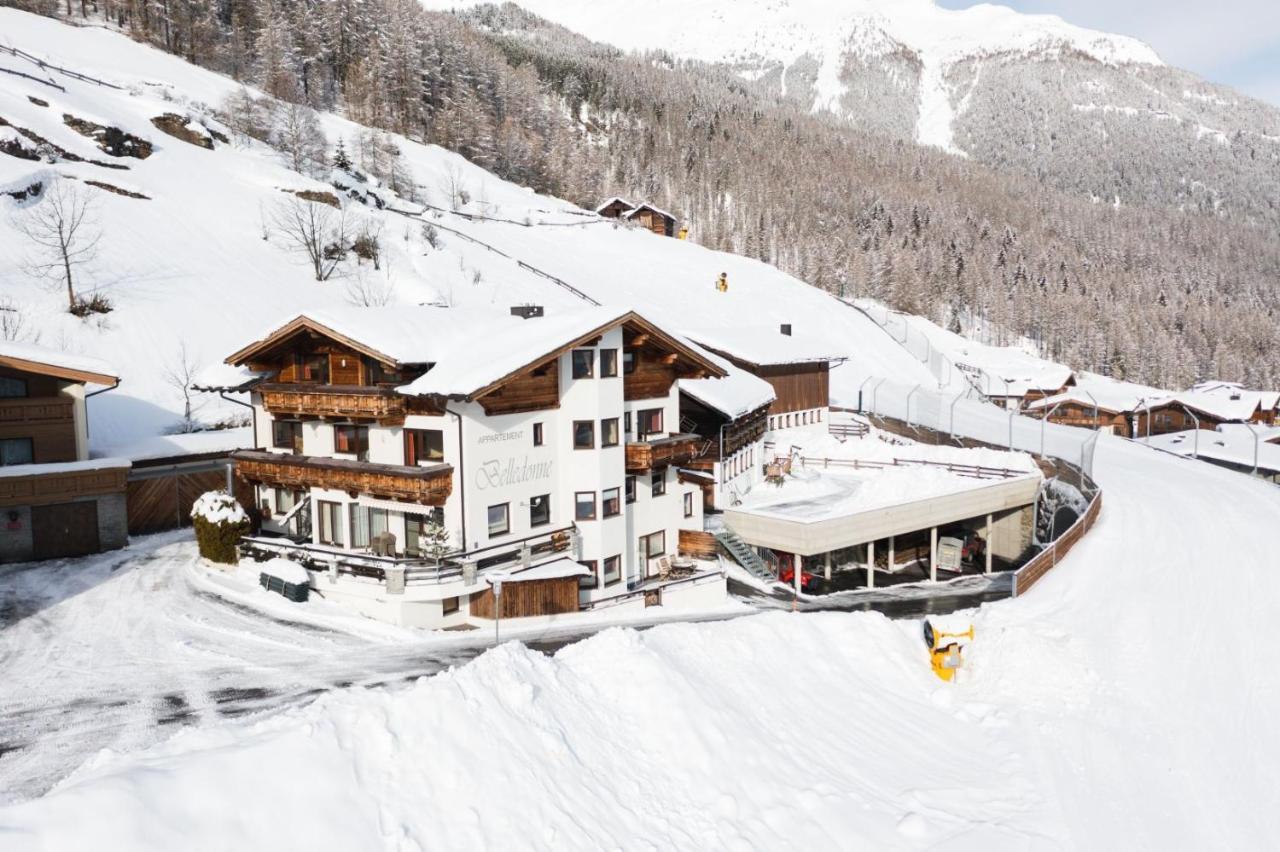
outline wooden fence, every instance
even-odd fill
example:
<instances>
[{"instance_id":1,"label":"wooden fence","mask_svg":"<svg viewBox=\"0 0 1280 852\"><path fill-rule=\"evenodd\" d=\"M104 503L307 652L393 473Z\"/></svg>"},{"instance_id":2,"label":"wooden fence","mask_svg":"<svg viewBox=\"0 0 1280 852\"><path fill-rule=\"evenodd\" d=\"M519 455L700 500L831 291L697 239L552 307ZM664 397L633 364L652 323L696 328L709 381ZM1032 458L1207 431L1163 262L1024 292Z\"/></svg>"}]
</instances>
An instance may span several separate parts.
<instances>
[{"instance_id":1,"label":"wooden fence","mask_svg":"<svg viewBox=\"0 0 1280 852\"><path fill-rule=\"evenodd\" d=\"M190 512L196 499L206 491L225 490L227 481L225 466L229 461L224 455L216 458L186 457L136 463L130 472L126 490L129 535L142 535L191 526ZM237 479L235 497L246 507L252 506L254 498L251 486Z\"/></svg>"},{"instance_id":2,"label":"wooden fence","mask_svg":"<svg viewBox=\"0 0 1280 852\"><path fill-rule=\"evenodd\" d=\"M1099 515L1102 504L1102 492L1097 491L1087 509L1070 528L1022 567L1015 572L1013 594L1015 596L1025 593L1062 559L1091 528Z\"/></svg>"},{"instance_id":3,"label":"wooden fence","mask_svg":"<svg viewBox=\"0 0 1280 852\"><path fill-rule=\"evenodd\" d=\"M699 559L714 560L718 552L718 543L715 537L711 532L683 529L679 530L678 552L683 555Z\"/></svg>"}]
</instances>

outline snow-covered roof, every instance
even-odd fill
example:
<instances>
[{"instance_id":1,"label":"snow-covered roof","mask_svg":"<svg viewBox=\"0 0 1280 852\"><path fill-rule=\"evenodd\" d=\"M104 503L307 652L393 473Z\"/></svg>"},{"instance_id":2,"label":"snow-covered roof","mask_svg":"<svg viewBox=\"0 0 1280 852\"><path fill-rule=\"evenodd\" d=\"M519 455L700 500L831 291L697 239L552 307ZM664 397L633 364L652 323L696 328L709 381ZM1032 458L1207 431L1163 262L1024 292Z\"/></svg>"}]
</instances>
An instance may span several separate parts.
<instances>
[{"instance_id":1,"label":"snow-covered roof","mask_svg":"<svg viewBox=\"0 0 1280 852\"><path fill-rule=\"evenodd\" d=\"M1264 410L1274 410L1280 402L1280 392L1246 390L1242 384L1233 382L1208 381L1195 384L1189 392L1201 395L1243 399L1255 398Z\"/></svg>"},{"instance_id":2,"label":"snow-covered roof","mask_svg":"<svg viewBox=\"0 0 1280 852\"><path fill-rule=\"evenodd\" d=\"M488 580L500 580L504 582L522 582L540 580L559 579L589 575L590 571L587 567L567 557L562 557L527 569L498 572L491 572L485 575Z\"/></svg>"},{"instance_id":3,"label":"snow-covered roof","mask_svg":"<svg viewBox=\"0 0 1280 852\"><path fill-rule=\"evenodd\" d=\"M1280 446L1263 441L1261 429L1255 444L1255 437L1248 429L1237 427L1214 431L1202 429L1157 435L1141 439L1142 443L1186 457L1195 457L1252 469L1256 450L1258 469L1273 473L1280 473Z\"/></svg>"},{"instance_id":4,"label":"snow-covered roof","mask_svg":"<svg viewBox=\"0 0 1280 852\"><path fill-rule=\"evenodd\" d=\"M772 385L721 357L698 348L728 374L723 378L691 379L681 379L678 384L681 392L724 415L731 420L747 414L773 402L777 398Z\"/></svg>"},{"instance_id":5,"label":"snow-covered roof","mask_svg":"<svg viewBox=\"0 0 1280 852\"><path fill-rule=\"evenodd\" d=\"M193 379L191 387L196 390L209 392L224 391L237 391L244 390L264 377L264 374L250 369L244 365L234 365L220 362L208 365L200 370Z\"/></svg>"},{"instance_id":6,"label":"snow-covered roof","mask_svg":"<svg viewBox=\"0 0 1280 852\"><path fill-rule=\"evenodd\" d=\"M14 341L0 341L0 363L35 372L44 372L61 377L87 381L97 384L114 384L119 378L114 368L106 362L96 358L72 354L34 344Z\"/></svg>"},{"instance_id":7,"label":"snow-covered roof","mask_svg":"<svg viewBox=\"0 0 1280 852\"><path fill-rule=\"evenodd\" d=\"M1105 377L1082 372L1077 378L1077 384L1063 393L1030 402L1026 407L1031 410L1048 409L1064 402L1077 403L1086 407L1097 405L1100 410L1112 413L1124 413L1135 412L1149 405L1155 406L1173 396L1167 391L1143 385L1115 380Z\"/></svg>"},{"instance_id":8,"label":"snow-covered roof","mask_svg":"<svg viewBox=\"0 0 1280 852\"><path fill-rule=\"evenodd\" d=\"M131 468L130 459L111 457L69 462L21 464L17 465L0 466L0 478L35 476L125 468Z\"/></svg>"},{"instance_id":9,"label":"snow-covered roof","mask_svg":"<svg viewBox=\"0 0 1280 852\"><path fill-rule=\"evenodd\" d=\"M1249 420L1260 407L1260 399L1257 393L1245 393L1236 398L1230 395L1214 393L1201 393L1190 391L1174 395L1166 404L1181 404L1198 413L1205 414L1215 419L1230 422L1240 422Z\"/></svg>"},{"instance_id":10,"label":"snow-covered roof","mask_svg":"<svg viewBox=\"0 0 1280 852\"><path fill-rule=\"evenodd\" d=\"M504 379L557 350L596 335L626 320L641 323L668 337L673 346L680 347L714 373L723 372L717 364L679 338L668 334L625 306L564 308L533 319L523 319L506 311L484 308L399 307L352 308L342 311L309 310L280 325L249 346L232 355L228 361L244 362L258 349L284 339L295 330L311 329L330 334L364 353L393 363L434 365L424 375L397 390L406 395L468 397Z\"/></svg>"},{"instance_id":11,"label":"snow-covered roof","mask_svg":"<svg viewBox=\"0 0 1280 852\"><path fill-rule=\"evenodd\" d=\"M635 205L630 201L624 198L618 196L614 196L601 203L595 210L596 213L601 213L606 209L616 203L624 204L629 211L635 209Z\"/></svg>"},{"instance_id":12,"label":"snow-covered roof","mask_svg":"<svg viewBox=\"0 0 1280 852\"><path fill-rule=\"evenodd\" d=\"M763 326L704 327L685 329L685 335L710 350L752 365L765 366L838 361L845 359L839 347L807 335L784 335L777 325Z\"/></svg>"},{"instance_id":13,"label":"snow-covered roof","mask_svg":"<svg viewBox=\"0 0 1280 852\"><path fill-rule=\"evenodd\" d=\"M253 427L246 426L238 428L155 436L146 438L127 444L104 447L104 455L127 459L133 462L226 452L254 447Z\"/></svg>"},{"instance_id":14,"label":"snow-covered roof","mask_svg":"<svg viewBox=\"0 0 1280 852\"><path fill-rule=\"evenodd\" d=\"M656 213L673 221L677 219L675 215L671 213L646 202L636 205L630 210L623 214L625 218L633 218L640 213L646 210Z\"/></svg>"}]
</instances>

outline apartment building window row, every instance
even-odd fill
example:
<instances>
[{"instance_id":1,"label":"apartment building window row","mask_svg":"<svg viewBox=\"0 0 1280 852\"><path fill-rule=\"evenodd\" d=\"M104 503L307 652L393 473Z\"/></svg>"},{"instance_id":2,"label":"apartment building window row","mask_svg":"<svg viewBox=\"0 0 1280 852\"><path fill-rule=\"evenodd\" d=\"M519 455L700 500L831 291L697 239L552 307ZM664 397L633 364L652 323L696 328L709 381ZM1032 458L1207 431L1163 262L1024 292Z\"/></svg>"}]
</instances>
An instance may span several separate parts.
<instances>
[{"instance_id":1,"label":"apartment building window row","mask_svg":"<svg viewBox=\"0 0 1280 852\"><path fill-rule=\"evenodd\" d=\"M573 379L588 379L596 377L597 373L596 368L597 354L596 350L588 349L573 350L571 357ZM618 350L614 348L598 350L599 369L598 374L600 378L612 378L618 376Z\"/></svg>"}]
</instances>

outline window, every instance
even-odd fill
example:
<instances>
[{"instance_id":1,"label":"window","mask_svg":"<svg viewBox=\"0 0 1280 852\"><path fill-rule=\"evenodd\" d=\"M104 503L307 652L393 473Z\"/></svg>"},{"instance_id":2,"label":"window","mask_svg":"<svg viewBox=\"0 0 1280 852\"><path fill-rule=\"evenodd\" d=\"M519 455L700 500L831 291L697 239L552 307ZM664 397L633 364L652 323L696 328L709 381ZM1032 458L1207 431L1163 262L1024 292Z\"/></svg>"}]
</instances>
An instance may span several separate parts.
<instances>
[{"instance_id":1,"label":"window","mask_svg":"<svg viewBox=\"0 0 1280 852\"><path fill-rule=\"evenodd\" d=\"M663 496L666 492L666 470L654 471L651 476L651 496L656 497Z\"/></svg>"},{"instance_id":2,"label":"window","mask_svg":"<svg viewBox=\"0 0 1280 852\"><path fill-rule=\"evenodd\" d=\"M634 432L632 426L632 415L629 411L624 413L624 431L629 441Z\"/></svg>"},{"instance_id":3,"label":"window","mask_svg":"<svg viewBox=\"0 0 1280 852\"><path fill-rule=\"evenodd\" d=\"M621 555L615 555L605 559L603 563L603 574L602 581L604 586L608 587L620 582L622 578L621 569Z\"/></svg>"},{"instance_id":4,"label":"window","mask_svg":"<svg viewBox=\"0 0 1280 852\"><path fill-rule=\"evenodd\" d=\"M273 420L272 427L273 448L287 449L294 453L301 453L303 448L302 425L299 421Z\"/></svg>"},{"instance_id":5,"label":"window","mask_svg":"<svg viewBox=\"0 0 1280 852\"><path fill-rule=\"evenodd\" d=\"M637 426L640 439L646 441L649 437L663 434L663 409L644 409L637 413Z\"/></svg>"},{"instance_id":6,"label":"window","mask_svg":"<svg viewBox=\"0 0 1280 852\"><path fill-rule=\"evenodd\" d=\"M601 421L601 447L613 447L619 445L619 422L618 418L609 418Z\"/></svg>"},{"instance_id":7,"label":"window","mask_svg":"<svg viewBox=\"0 0 1280 852\"><path fill-rule=\"evenodd\" d=\"M597 516L596 513L596 496L595 492L577 492L575 495L575 520L582 521L595 520Z\"/></svg>"},{"instance_id":8,"label":"window","mask_svg":"<svg viewBox=\"0 0 1280 852\"><path fill-rule=\"evenodd\" d=\"M360 426L348 424L334 426L334 435L335 453L353 455L360 461L368 461L369 455L369 430L367 426Z\"/></svg>"},{"instance_id":9,"label":"window","mask_svg":"<svg viewBox=\"0 0 1280 852\"><path fill-rule=\"evenodd\" d=\"M544 445L544 423L538 422L532 425L533 445L536 447Z\"/></svg>"},{"instance_id":10,"label":"window","mask_svg":"<svg viewBox=\"0 0 1280 852\"><path fill-rule=\"evenodd\" d=\"M630 375L635 372L639 358L637 352L633 350L625 350L623 356L623 369L624 375Z\"/></svg>"},{"instance_id":11,"label":"window","mask_svg":"<svg viewBox=\"0 0 1280 852\"><path fill-rule=\"evenodd\" d=\"M541 495L531 498L530 503L530 526L535 527L550 523L550 502L549 495Z\"/></svg>"},{"instance_id":12,"label":"window","mask_svg":"<svg viewBox=\"0 0 1280 852\"><path fill-rule=\"evenodd\" d=\"M652 560L665 554L665 531L659 531L639 538L639 553L644 576L648 576L648 567Z\"/></svg>"},{"instance_id":13,"label":"window","mask_svg":"<svg viewBox=\"0 0 1280 852\"><path fill-rule=\"evenodd\" d=\"M442 615L446 616L454 614L458 612L460 608L460 596L453 597L442 599Z\"/></svg>"},{"instance_id":14,"label":"window","mask_svg":"<svg viewBox=\"0 0 1280 852\"><path fill-rule=\"evenodd\" d=\"M683 495L684 511L684 518L692 518L694 514L694 492L687 492Z\"/></svg>"},{"instance_id":15,"label":"window","mask_svg":"<svg viewBox=\"0 0 1280 852\"><path fill-rule=\"evenodd\" d=\"M509 504L505 503L488 507L488 533L490 537L494 537L508 533L510 529L509 522Z\"/></svg>"},{"instance_id":16,"label":"window","mask_svg":"<svg viewBox=\"0 0 1280 852\"><path fill-rule=\"evenodd\" d=\"M0 466L34 463L33 442L32 438L13 438L0 440Z\"/></svg>"},{"instance_id":17,"label":"window","mask_svg":"<svg viewBox=\"0 0 1280 852\"><path fill-rule=\"evenodd\" d=\"M409 557L422 558L429 555L426 551L428 545L428 526L432 524L439 526L443 525L443 509L435 506L428 515L408 514L404 515L406 530L405 552Z\"/></svg>"},{"instance_id":18,"label":"window","mask_svg":"<svg viewBox=\"0 0 1280 852\"><path fill-rule=\"evenodd\" d=\"M11 398L26 397L28 394L27 382L23 379L14 377L6 377L0 376L0 398Z\"/></svg>"},{"instance_id":19,"label":"window","mask_svg":"<svg viewBox=\"0 0 1280 852\"><path fill-rule=\"evenodd\" d=\"M573 350L572 355L572 375L574 379L579 379L592 378L594 374L593 368L594 354L594 350Z\"/></svg>"},{"instance_id":20,"label":"window","mask_svg":"<svg viewBox=\"0 0 1280 852\"><path fill-rule=\"evenodd\" d=\"M369 383L375 385L388 385L405 383L403 373L398 369L390 367L377 360L367 359L367 374L369 378Z\"/></svg>"},{"instance_id":21,"label":"window","mask_svg":"<svg viewBox=\"0 0 1280 852\"><path fill-rule=\"evenodd\" d=\"M412 466L425 462L435 463L444 462L443 435L443 430L433 430L405 429L405 457L407 465Z\"/></svg>"},{"instance_id":22,"label":"window","mask_svg":"<svg viewBox=\"0 0 1280 852\"><path fill-rule=\"evenodd\" d=\"M617 349L601 349L599 353L600 365L600 374L601 378L609 378L618 376Z\"/></svg>"},{"instance_id":23,"label":"window","mask_svg":"<svg viewBox=\"0 0 1280 852\"><path fill-rule=\"evenodd\" d=\"M589 569L589 574L583 575L579 577L579 590L594 590L599 588L599 582L597 570L597 562L593 560L584 560L579 563Z\"/></svg>"},{"instance_id":24,"label":"window","mask_svg":"<svg viewBox=\"0 0 1280 852\"><path fill-rule=\"evenodd\" d=\"M606 490L602 492L602 504L603 516L606 518L617 516L621 513L620 494L620 489L615 487Z\"/></svg>"},{"instance_id":25,"label":"window","mask_svg":"<svg viewBox=\"0 0 1280 852\"><path fill-rule=\"evenodd\" d=\"M307 383L327 384L329 380L329 360L327 355L321 354L299 356L296 366L297 381Z\"/></svg>"},{"instance_id":26,"label":"window","mask_svg":"<svg viewBox=\"0 0 1280 852\"><path fill-rule=\"evenodd\" d=\"M635 503L636 501L636 476L627 476L625 480L625 499L628 504Z\"/></svg>"},{"instance_id":27,"label":"window","mask_svg":"<svg viewBox=\"0 0 1280 852\"><path fill-rule=\"evenodd\" d=\"M370 547L373 537L388 531L388 522L389 516L386 509L380 509L354 504L349 504L351 533L350 540L352 549L362 549Z\"/></svg>"},{"instance_id":28,"label":"window","mask_svg":"<svg viewBox=\"0 0 1280 852\"><path fill-rule=\"evenodd\" d=\"M594 421L574 421L573 429L574 437L574 450L594 448L595 441L594 430Z\"/></svg>"},{"instance_id":29,"label":"window","mask_svg":"<svg viewBox=\"0 0 1280 852\"><path fill-rule=\"evenodd\" d=\"M317 513L319 517L319 535L320 543L340 547L343 543L342 529L343 525L341 503L327 501L317 501Z\"/></svg>"}]
</instances>

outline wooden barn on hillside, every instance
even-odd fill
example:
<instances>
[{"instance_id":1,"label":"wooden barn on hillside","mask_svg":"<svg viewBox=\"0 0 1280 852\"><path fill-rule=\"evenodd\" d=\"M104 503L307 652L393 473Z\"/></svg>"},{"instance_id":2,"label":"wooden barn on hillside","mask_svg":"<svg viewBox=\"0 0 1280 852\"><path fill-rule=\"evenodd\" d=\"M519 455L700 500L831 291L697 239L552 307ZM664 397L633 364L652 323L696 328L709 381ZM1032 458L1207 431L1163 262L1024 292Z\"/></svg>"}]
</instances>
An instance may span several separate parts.
<instances>
[{"instance_id":1,"label":"wooden barn on hillside","mask_svg":"<svg viewBox=\"0 0 1280 852\"><path fill-rule=\"evenodd\" d=\"M612 197L601 204L596 210L598 214L606 218L621 219L634 222L660 236L671 237L676 236L677 220L675 216L648 203L635 204L621 197Z\"/></svg>"}]
</instances>

